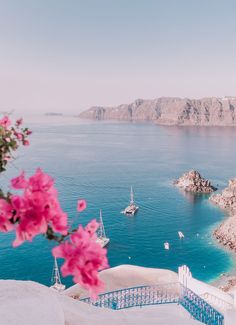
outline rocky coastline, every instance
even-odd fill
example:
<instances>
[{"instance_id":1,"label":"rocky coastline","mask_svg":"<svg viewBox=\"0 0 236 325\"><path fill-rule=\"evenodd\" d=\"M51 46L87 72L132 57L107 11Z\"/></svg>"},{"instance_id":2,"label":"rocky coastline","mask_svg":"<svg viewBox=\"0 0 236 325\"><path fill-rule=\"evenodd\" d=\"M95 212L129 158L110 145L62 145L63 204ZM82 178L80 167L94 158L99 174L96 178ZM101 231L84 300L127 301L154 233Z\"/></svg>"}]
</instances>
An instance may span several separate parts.
<instances>
[{"instance_id":1,"label":"rocky coastline","mask_svg":"<svg viewBox=\"0 0 236 325\"><path fill-rule=\"evenodd\" d=\"M236 285L236 277L234 272L229 272L231 273L225 273L221 274L219 278L218 278L212 282L211 281L211 285L212 285L220 289L225 292L230 293L235 291Z\"/></svg>"},{"instance_id":2,"label":"rocky coastline","mask_svg":"<svg viewBox=\"0 0 236 325\"><path fill-rule=\"evenodd\" d=\"M229 216L213 233L218 242L236 253L236 178L229 180L228 188L226 188L220 193L212 195L209 199L212 202L229 213Z\"/></svg>"},{"instance_id":3,"label":"rocky coastline","mask_svg":"<svg viewBox=\"0 0 236 325\"><path fill-rule=\"evenodd\" d=\"M226 247L234 252L236 252L236 215L230 215L213 233L214 237L216 238L219 243Z\"/></svg>"},{"instance_id":4,"label":"rocky coastline","mask_svg":"<svg viewBox=\"0 0 236 325\"><path fill-rule=\"evenodd\" d=\"M225 188L221 193L215 194L210 197L210 201L214 203L220 207L220 208L228 210L231 212L236 214L236 178L229 180L228 187Z\"/></svg>"},{"instance_id":5,"label":"rocky coastline","mask_svg":"<svg viewBox=\"0 0 236 325\"><path fill-rule=\"evenodd\" d=\"M198 193L202 193L204 194L211 193L217 189L213 186L209 180L203 178L198 171L194 170L190 170L189 172L184 173L181 177L174 181L174 185L182 189L187 192Z\"/></svg>"}]
</instances>

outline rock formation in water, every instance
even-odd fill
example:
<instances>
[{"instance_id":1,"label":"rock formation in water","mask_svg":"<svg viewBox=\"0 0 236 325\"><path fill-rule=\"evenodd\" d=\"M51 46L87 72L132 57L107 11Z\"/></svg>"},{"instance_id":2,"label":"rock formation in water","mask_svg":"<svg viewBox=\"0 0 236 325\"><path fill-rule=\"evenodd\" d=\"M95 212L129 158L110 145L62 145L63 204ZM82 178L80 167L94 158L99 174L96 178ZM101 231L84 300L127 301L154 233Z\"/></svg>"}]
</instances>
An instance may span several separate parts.
<instances>
[{"instance_id":1,"label":"rock formation in water","mask_svg":"<svg viewBox=\"0 0 236 325\"><path fill-rule=\"evenodd\" d=\"M215 97L199 99L178 98L166 97L163 97L152 100L137 99L133 103L120 105L116 107L108 107L98 106L92 107L78 115L81 118L100 120L111 120L134 121L150 121L157 124L164 125L187 125L210 126L236 126L236 97L231 97L217 98Z\"/></svg>"},{"instance_id":2,"label":"rock formation in water","mask_svg":"<svg viewBox=\"0 0 236 325\"><path fill-rule=\"evenodd\" d=\"M47 112L46 111L45 116L63 116L63 114L62 113L54 112Z\"/></svg>"},{"instance_id":3,"label":"rock formation in water","mask_svg":"<svg viewBox=\"0 0 236 325\"><path fill-rule=\"evenodd\" d=\"M203 178L201 176L199 172L194 170L185 173L178 179L174 181L174 184L178 187L183 189L188 192L197 193L210 193L216 190L216 188L215 187L211 185L210 181Z\"/></svg>"},{"instance_id":4,"label":"rock formation in water","mask_svg":"<svg viewBox=\"0 0 236 325\"><path fill-rule=\"evenodd\" d=\"M212 195L209 200L219 206L220 208L225 209L229 212L230 216L214 231L214 235L219 242L230 249L236 251L236 178L229 180L228 187L224 189L221 193Z\"/></svg>"}]
</instances>

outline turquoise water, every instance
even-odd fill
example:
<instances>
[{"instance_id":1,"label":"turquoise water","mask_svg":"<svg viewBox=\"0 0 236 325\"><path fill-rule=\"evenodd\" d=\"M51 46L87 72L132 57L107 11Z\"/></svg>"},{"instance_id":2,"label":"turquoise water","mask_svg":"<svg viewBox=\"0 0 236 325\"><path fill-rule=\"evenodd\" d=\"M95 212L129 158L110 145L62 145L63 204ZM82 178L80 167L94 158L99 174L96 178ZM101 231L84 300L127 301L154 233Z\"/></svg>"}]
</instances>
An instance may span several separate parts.
<instances>
[{"instance_id":1,"label":"turquoise water","mask_svg":"<svg viewBox=\"0 0 236 325\"><path fill-rule=\"evenodd\" d=\"M109 265L132 264L150 267L166 268L176 271L179 265L187 264L195 277L207 281L214 279L222 273L230 270L235 265L229 253L218 247L211 235L212 229L225 217L223 212L208 202L208 196L199 196L186 195L172 185L172 181L186 171L193 168L198 170L221 188L225 187L229 178L235 177L236 154L235 150L236 128L193 128L163 127L147 124L112 123L81 121L74 119L48 117L37 121L32 120L28 123L34 132L30 147L20 151L19 155L6 174L1 176L1 185L6 186L7 180L17 175L23 167L30 175L39 166L55 178L62 206L69 214L71 223L75 224L80 223L85 224L91 219L99 216L99 209L102 208L105 228L111 242L108 248ZM26 243L14 250L11 246L14 234L0 234L0 278L29 279L48 285L50 281L53 262L50 251L52 244L39 237L31 243ZM127 217L119 213L129 202L130 185L133 185L136 201L140 209L135 217ZM89 204L87 210L78 216L76 212L76 203L78 198L85 198ZM167 251L162 248L165 241L169 241L171 249ZM185 235L184 240L180 241L177 234L180 229ZM62 280L68 285L72 285L71 278Z\"/></svg>"}]
</instances>

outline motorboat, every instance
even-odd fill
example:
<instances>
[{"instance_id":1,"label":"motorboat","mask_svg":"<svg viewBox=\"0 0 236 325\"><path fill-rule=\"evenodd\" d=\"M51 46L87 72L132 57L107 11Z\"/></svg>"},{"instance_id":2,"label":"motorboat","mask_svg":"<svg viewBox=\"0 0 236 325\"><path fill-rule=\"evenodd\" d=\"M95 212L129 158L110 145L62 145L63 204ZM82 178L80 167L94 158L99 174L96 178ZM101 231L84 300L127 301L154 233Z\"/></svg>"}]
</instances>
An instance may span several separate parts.
<instances>
[{"instance_id":1,"label":"motorboat","mask_svg":"<svg viewBox=\"0 0 236 325\"><path fill-rule=\"evenodd\" d=\"M165 242L164 245L164 249L169 250L170 248L170 246L168 242Z\"/></svg>"},{"instance_id":2,"label":"motorboat","mask_svg":"<svg viewBox=\"0 0 236 325\"><path fill-rule=\"evenodd\" d=\"M180 231L178 231L178 235L180 239L183 239L184 238L184 234Z\"/></svg>"}]
</instances>

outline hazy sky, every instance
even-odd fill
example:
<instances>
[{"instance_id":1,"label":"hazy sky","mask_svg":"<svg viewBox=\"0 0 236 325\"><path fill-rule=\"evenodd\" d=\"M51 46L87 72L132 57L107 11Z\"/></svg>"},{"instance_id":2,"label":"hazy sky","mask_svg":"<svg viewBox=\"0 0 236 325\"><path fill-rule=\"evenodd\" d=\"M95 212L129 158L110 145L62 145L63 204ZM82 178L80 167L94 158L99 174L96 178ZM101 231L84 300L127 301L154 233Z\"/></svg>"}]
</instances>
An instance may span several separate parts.
<instances>
[{"instance_id":1,"label":"hazy sky","mask_svg":"<svg viewBox=\"0 0 236 325\"><path fill-rule=\"evenodd\" d=\"M224 0L86 0L0 0L0 110L12 108L25 112L34 111L55 111L75 113L95 105L113 105L130 102L137 98L153 98L164 96L194 97L236 95L236 1Z\"/></svg>"}]
</instances>

